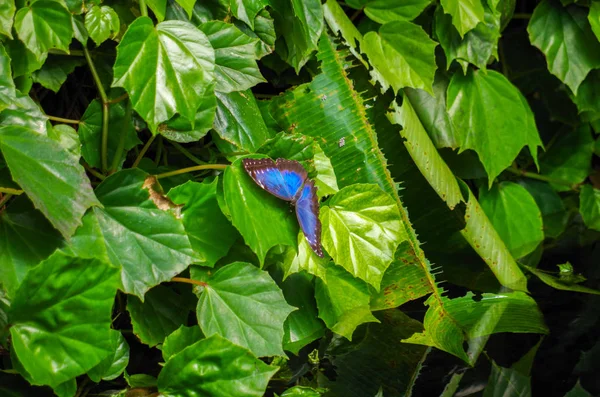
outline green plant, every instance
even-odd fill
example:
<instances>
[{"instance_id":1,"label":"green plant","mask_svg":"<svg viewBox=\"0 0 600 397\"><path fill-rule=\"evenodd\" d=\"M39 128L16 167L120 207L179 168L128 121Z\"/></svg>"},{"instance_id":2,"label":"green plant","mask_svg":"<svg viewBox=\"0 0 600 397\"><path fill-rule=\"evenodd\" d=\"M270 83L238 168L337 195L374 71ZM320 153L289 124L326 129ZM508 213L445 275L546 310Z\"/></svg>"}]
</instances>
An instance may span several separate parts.
<instances>
[{"instance_id":1,"label":"green plant","mask_svg":"<svg viewBox=\"0 0 600 397\"><path fill-rule=\"evenodd\" d=\"M445 0L349 0L345 3L290 0L138 0L5 0L0 7L0 350L0 389L3 395L238 396L340 396L453 395L461 387L493 394L591 395L600 391L594 372L600 356L598 328L600 198L598 165L600 120L600 3L587 1ZM325 259L314 255L288 205L257 187L240 164L247 156L293 159L302 162L318 189Z\"/></svg>"}]
</instances>

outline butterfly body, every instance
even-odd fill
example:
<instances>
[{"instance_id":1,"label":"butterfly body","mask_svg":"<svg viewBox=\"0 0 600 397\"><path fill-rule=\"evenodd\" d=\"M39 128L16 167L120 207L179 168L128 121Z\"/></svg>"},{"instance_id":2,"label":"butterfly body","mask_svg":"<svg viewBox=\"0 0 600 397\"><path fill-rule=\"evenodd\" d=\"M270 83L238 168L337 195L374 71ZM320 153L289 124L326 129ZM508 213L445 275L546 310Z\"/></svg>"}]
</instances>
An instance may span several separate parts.
<instances>
[{"instance_id":1,"label":"butterfly body","mask_svg":"<svg viewBox=\"0 0 600 397\"><path fill-rule=\"evenodd\" d=\"M297 219L302 230L313 251L319 256L323 257L321 245L321 224L319 218L319 205L316 193L317 189L304 168L299 162L291 160L281 159L274 161L270 159L243 159L243 164L246 171L250 176L262 189L283 200L288 201L295 205Z\"/></svg>"}]
</instances>

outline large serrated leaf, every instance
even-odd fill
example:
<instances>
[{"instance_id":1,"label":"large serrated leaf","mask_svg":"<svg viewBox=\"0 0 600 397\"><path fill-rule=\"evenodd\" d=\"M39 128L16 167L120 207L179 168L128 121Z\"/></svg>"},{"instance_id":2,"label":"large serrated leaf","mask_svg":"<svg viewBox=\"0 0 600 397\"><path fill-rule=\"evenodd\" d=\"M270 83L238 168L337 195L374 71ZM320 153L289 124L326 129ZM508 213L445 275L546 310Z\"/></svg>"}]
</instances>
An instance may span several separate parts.
<instances>
[{"instance_id":1,"label":"large serrated leaf","mask_svg":"<svg viewBox=\"0 0 600 397\"><path fill-rule=\"evenodd\" d=\"M444 9L444 12L450 14L452 17L452 22L462 37L463 36L477 25L484 20L484 8L481 0L441 0L441 4Z\"/></svg>"}]
</instances>

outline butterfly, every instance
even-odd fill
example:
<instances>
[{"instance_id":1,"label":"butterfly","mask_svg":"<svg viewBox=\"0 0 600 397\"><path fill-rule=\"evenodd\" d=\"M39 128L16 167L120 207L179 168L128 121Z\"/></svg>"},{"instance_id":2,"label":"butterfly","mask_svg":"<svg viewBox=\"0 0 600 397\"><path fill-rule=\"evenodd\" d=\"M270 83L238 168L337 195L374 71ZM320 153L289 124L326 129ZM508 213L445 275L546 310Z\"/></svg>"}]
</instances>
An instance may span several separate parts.
<instances>
[{"instance_id":1,"label":"butterfly","mask_svg":"<svg viewBox=\"0 0 600 397\"><path fill-rule=\"evenodd\" d=\"M241 160L246 171L250 176L262 189L283 200L288 201L295 205L296 215L300 226L309 244L315 253L320 257L324 256L321 246L321 224L319 218L319 202L316 194L317 190L312 180L308 179L308 173L299 162L280 158L275 161L268 159L245 159Z\"/></svg>"}]
</instances>

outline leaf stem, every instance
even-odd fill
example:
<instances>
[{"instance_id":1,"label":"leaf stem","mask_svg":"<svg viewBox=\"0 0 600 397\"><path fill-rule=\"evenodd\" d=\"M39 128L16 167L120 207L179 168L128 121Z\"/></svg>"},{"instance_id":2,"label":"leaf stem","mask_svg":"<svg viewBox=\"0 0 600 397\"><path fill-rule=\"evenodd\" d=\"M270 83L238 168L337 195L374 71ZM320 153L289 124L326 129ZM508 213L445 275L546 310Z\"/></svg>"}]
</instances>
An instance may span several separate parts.
<instances>
[{"instance_id":1,"label":"leaf stem","mask_svg":"<svg viewBox=\"0 0 600 397\"><path fill-rule=\"evenodd\" d=\"M96 177L101 180L104 180L106 177L102 174L99 172L95 170L87 164L85 163L83 163L84 168L89 172Z\"/></svg>"},{"instance_id":2,"label":"leaf stem","mask_svg":"<svg viewBox=\"0 0 600 397\"><path fill-rule=\"evenodd\" d=\"M506 168L506 170L516 175L547 182L551 183L558 184L570 187L573 190L579 190L578 184L574 184L568 181L551 178L546 176L523 170L513 166Z\"/></svg>"},{"instance_id":3,"label":"leaf stem","mask_svg":"<svg viewBox=\"0 0 600 397\"><path fill-rule=\"evenodd\" d=\"M215 170L222 170L226 169L229 165L219 164L208 164L204 165L200 165L181 169L160 174L154 176L158 179L164 178L176 175L178 175L190 172L197 171L212 169Z\"/></svg>"},{"instance_id":4,"label":"leaf stem","mask_svg":"<svg viewBox=\"0 0 600 397\"><path fill-rule=\"evenodd\" d=\"M515 13L514 15L513 13L513 18L516 19L530 19L532 15L533 14L527 13Z\"/></svg>"},{"instance_id":5,"label":"leaf stem","mask_svg":"<svg viewBox=\"0 0 600 397\"><path fill-rule=\"evenodd\" d=\"M69 119L53 116L47 115L48 119L54 121L66 124L79 124L80 122L80 120Z\"/></svg>"},{"instance_id":6,"label":"leaf stem","mask_svg":"<svg viewBox=\"0 0 600 397\"><path fill-rule=\"evenodd\" d=\"M174 277L170 280L173 282L178 282L191 284L200 286L205 287L209 284L206 283L201 281L185 278L179 277Z\"/></svg>"},{"instance_id":7,"label":"leaf stem","mask_svg":"<svg viewBox=\"0 0 600 397\"><path fill-rule=\"evenodd\" d=\"M207 164L207 163L199 159L178 143L177 142L169 141L170 144L174 147L186 157L196 164L203 165Z\"/></svg>"},{"instance_id":8,"label":"leaf stem","mask_svg":"<svg viewBox=\"0 0 600 397\"><path fill-rule=\"evenodd\" d=\"M2 193L14 195L20 195L24 193L24 191L22 190L10 188L0 187L0 193Z\"/></svg>"},{"instance_id":9,"label":"leaf stem","mask_svg":"<svg viewBox=\"0 0 600 397\"><path fill-rule=\"evenodd\" d=\"M156 137L156 135L152 135L146 143L138 155L132 166L132 168L136 168L143 157Z\"/></svg>"},{"instance_id":10,"label":"leaf stem","mask_svg":"<svg viewBox=\"0 0 600 397\"><path fill-rule=\"evenodd\" d=\"M146 2L145 0L139 0L140 10L142 16L148 16L148 12Z\"/></svg>"},{"instance_id":11,"label":"leaf stem","mask_svg":"<svg viewBox=\"0 0 600 397\"><path fill-rule=\"evenodd\" d=\"M163 150L163 138L161 134L158 139L157 145L154 162L158 167L159 163Z\"/></svg>"},{"instance_id":12,"label":"leaf stem","mask_svg":"<svg viewBox=\"0 0 600 397\"><path fill-rule=\"evenodd\" d=\"M125 138L128 124L131 119L132 109L131 101L128 100L127 103L123 120L123 125L119 139L118 145L114 155L112 163L110 168L109 173L115 172L118 167L122 157L125 145Z\"/></svg>"},{"instance_id":13,"label":"leaf stem","mask_svg":"<svg viewBox=\"0 0 600 397\"><path fill-rule=\"evenodd\" d=\"M128 93L124 93L124 94L114 99L108 101L109 104L113 104L118 103L128 98Z\"/></svg>"},{"instance_id":14,"label":"leaf stem","mask_svg":"<svg viewBox=\"0 0 600 397\"><path fill-rule=\"evenodd\" d=\"M80 50L70 50L69 53L67 53L61 50L55 49L49 49L48 52L50 54L58 55L73 56L84 56L84 52Z\"/></svg>"},{"instance_id":15,"label":"leaf stem","mask_svg":"<svg viewBox=\"0 0 600 397\"><path fill-rule=\"evenodd\" d=\"M13 195L13 194L6 193L0 200L0 208L2 208L6 203Z\"/></svg>"}]
</instances>

